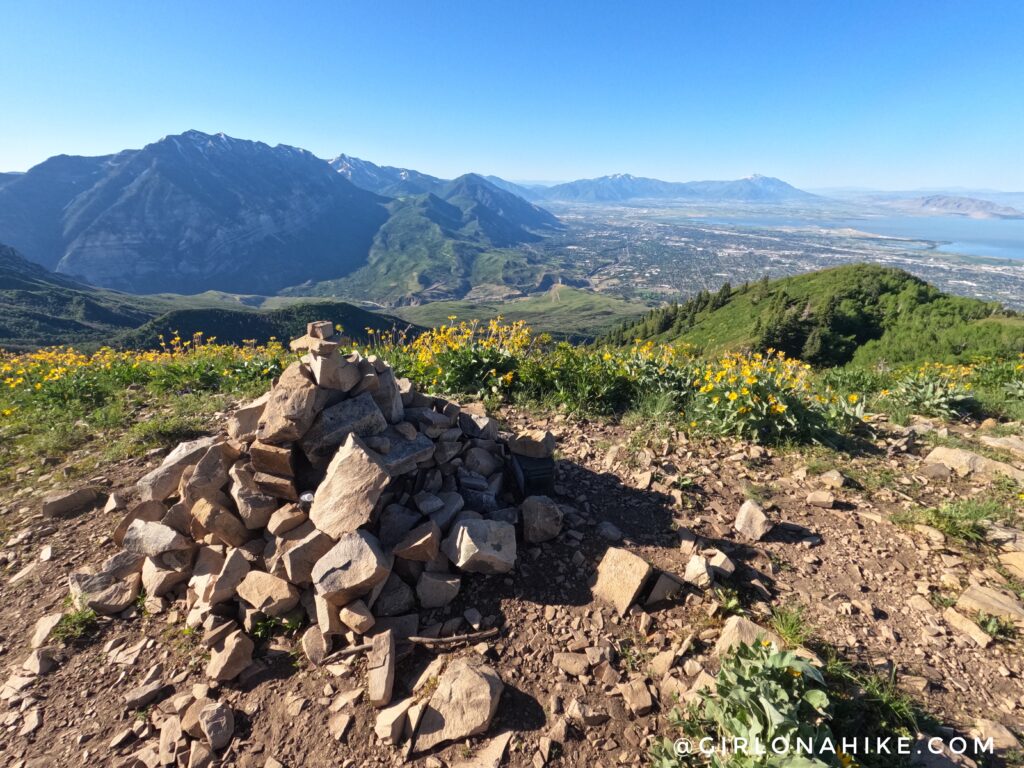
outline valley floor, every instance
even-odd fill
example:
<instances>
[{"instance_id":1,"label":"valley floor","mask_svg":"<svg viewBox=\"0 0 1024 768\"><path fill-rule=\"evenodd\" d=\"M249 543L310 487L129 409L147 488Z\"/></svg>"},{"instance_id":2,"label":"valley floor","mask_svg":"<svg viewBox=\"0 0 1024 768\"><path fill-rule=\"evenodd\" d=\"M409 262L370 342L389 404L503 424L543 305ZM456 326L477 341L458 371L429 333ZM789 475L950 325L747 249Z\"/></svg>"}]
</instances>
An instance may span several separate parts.
<instances>
[{"instance_id":1,"label":"valley floor","mask_svg":"<svg viewBox=\"0 0 1024 768\"><path fill-rule=\"evenodd\" d=\"M558 539L520 552L519 566L512 574L469 579L456 601L429 618L443 621L475 608L500 636L459 653L483 653L494 662L507 686L489 733L469 743L452 745L410 765L481 766L488 740L510 732L508 766L586 766L646 765L653 739L677 736L670 713L698 675L718 667L711 650L728 615L740 613L816 653L831 671L846 669L861 685L857 706L946 736L975 730L1008 738L997 724L1024 732L1024 665L1019 637L1007 627L985 648L950 622L947 610L973 584L1022 593L1000 565L998 548L990 542L966 544L928 525L912 525L917 513L957 500L1017 502L1012 484L926 471L922 458L934 444L972 447L1024 467L1023 457L993 453L977 441L985 432L975 424L932 424L921 420L908 429L877 420L874 435L854 452L768 449L734 440L692 441L654 425L579 420L507 407L495 414L508 428L546 427L558 436L557 501L572 510ZM16 485L0 500L4 538L0 659L12 671L4 686L0 751L2 766L118 765L154 734L150 710L127 711L122 698L157 664L179 692L207 685L202 645L184 629L179 607L148 602L129 620L101 621L97 635L61 648L56 669L38 678L20 671L37 618L63 609L69 571L98 564L117 550L109 536L123 513L91 509L70 519L46 520L39 513L40 498L75 474L74 457L56 456L39 466L21 467ZM282 634L266 642L260 653L264 671L225 686L220 695L236 710L236 735L221 763L242 766L401 765L400 752L373 737L374 712L365 703L345 704L346 693L362 686L363 662L355 657L317 668L306 665L296 638ZM708 591L689 590L674 600L619 615L590 595L593 575L608 546L620 545L667 572L682 575L691 557L685 530L697 535L700 548L717 548L736 565L735 574ZM135 480L159 460L153 455L111 464L76 482L130 494ZM776 525L760 542L743 542L731 525L745 499L757 500ZM555 652L612 647L613 664L574 677L552 663ZM633 679L656 693L654 709L638 716L615 685ZM430 661L429 653L400 662L398 686L407 685ZM354 716L341 741L330 737L328 722L340 708ZM808 502L808 494L825 489L835 497L829 509ZM569 713L588 712L589 725L566 725ZM1003 749L1001 764L1018 765L1019 753ZM222 414L209 418L211 432L223 426Z\"/></svg>"}]
</instances>

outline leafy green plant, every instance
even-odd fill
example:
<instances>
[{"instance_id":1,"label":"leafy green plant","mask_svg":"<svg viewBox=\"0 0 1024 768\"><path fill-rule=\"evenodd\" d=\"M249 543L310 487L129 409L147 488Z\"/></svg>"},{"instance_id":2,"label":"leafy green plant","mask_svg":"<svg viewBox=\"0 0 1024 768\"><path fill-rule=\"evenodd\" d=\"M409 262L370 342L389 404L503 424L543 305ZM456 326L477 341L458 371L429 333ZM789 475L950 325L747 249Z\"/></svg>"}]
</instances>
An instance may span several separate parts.
<instances>
[{"instance_id":1,"label":"leafy green plant","mask_svg":"<svg viewBox=\"0 0 1024 768\"><path fill-rule=\"evenodd\" d=\"M923 415L949 419L966 410L969 402L972 398L971 385L969 381L970 369L962 366L954 366L928 363L898 379L892 389L886 393L887 398L898 407Z\"/></svg>"},{"instance_id":2,"label":"leafy green plant","mask_svg":"<svg viewBox=\"0 0 1024 768\"><path fill-rule=\"evenodd\" d=\"M673 721L682 733L695 739L710 737L716 742L736 743L739 738L751 745L750 754L740 753L703 755L697 749L688 754L677 754L672 740L665 738L656 743L651 751L651 764L657 768L705 765L715 768L823 768L842 765L845 756L836 756L822 748L833 736L828 724L831 706L824 679L819 671L807 661L791 652L779 652L771 642L761 641L751 645L740 644L723 659L721 668L715 679L715 692L701 691L698 699L683 712L673 711ZM813 745L812 754L802 754L797 741ZM767 747L787 743L788 748L784 753ZM754 754L756 743L765 746L764 754Z\"/></svg>"},{"instance_id":3,"label":"leafy green plant","mask_svg":"<svg viewBox=\"0 0 1024 768\"><path fill-rule=\"evenodd\" d=\"M90 609L80 609L64 614L51 633L52 638L61 642L77 642L88 638L96 631L98 624L96 611Z\"/></svg>"},{"instance_id":4,"label":"leafy green plant","mask_svg":"<svg viewBox=\"0 0 1024 768\"><path fill-rule=\"evenodd\" d=\"M301 627L301 620L293 618L283 618L271 616L266 616L257 620L253 623L253 627L250 633L253 637L259 640L267 640L278 634L284 634L288 636L292 636L296 634Z\"/></svg>"},{"instance_id":5,"label":"leafy green plant","mask_svg":"<svg viewBox=\"0 0 1024 768\"><path fill-rule=\"evenodd\" d=\"M715 597L718 601L720 609L725 615L742 615L746 613L741 597L736 589L728 587L719 587L714 590Z\"/></svg>"},{"instance_id":6,"label":"leafy green plant","mask_svg":"<svg viewBox=\"0 0 1024 768\"><path fill-rule=\"evenodd\" d=\"M1015 638L1017 634L1016 628L1013 622L1002 617L979 612L976 618L976 622L983 631L995 640L1007 640Z\"/></svg>"}]
</instances>

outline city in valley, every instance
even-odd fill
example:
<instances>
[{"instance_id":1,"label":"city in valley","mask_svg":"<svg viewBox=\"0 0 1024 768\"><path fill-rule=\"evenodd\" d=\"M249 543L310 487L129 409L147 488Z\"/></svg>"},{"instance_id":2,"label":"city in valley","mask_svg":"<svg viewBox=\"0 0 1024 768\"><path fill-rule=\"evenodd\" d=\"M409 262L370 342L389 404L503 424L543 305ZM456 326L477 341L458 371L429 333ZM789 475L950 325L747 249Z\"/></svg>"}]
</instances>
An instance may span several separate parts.
<instances>
[{"instance_id":1,"label":"city in valley","mask_svg":"<svg viewBox=\"0 0 1024 768\"><path fill-rule=\"evenodd\" d=\"M566 226L565 231L547 238L541 243L523 247L559 265L568 282L617 296L657 303L685 298L701 290L715 291L726 281L734 286L766 277L777 278L855 262L871 262L904 269L949 293L994 301L1013 308L1024 309L1024 260L946 252L941 241L873 233L871 216L861 217L859 226L834 226L834 221L852 218L847 211L811 206L780 213L778 206L717 209L659 203L650 207L591 204L586 205L548 204Z\"/></svg>"}]
</instances>

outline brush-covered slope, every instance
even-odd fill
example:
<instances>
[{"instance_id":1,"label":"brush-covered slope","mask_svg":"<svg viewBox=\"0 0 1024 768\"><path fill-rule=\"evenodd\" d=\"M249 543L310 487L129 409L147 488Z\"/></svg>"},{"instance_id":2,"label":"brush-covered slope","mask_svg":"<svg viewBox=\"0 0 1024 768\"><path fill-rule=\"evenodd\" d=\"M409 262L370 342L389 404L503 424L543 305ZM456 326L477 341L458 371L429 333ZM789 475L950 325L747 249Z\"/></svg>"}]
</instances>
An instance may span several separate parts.
<instances>
[{"instance_id":1,"label":"brush-covered slope","mask_svg":"<svg viewBox=\"0 0 1024 768\"><path fill-rule=\"evenodd\" d=\"M733 288L727 284L717 293L702 292L684 303L653 310L636 324L622 327L607 337L615 343L637 338L688 342L707 352L744 348L779 349L817 365L861 364L967 360L978 356L1024 352L1024 319L996 303L949 295L902 270L866 264L857 264Z\"/></svg>"},{"instance_id":2,"label":"brush-covered slope","mask_svg":"<svg viewBox=\"0 0 1024 768\"><path fill-rule=\"evenodd\" d=\"M409 323L387 315L373 313L344 302L330 301L312 301L298 303L277 309L266 311L240 309L198 308L174 310L153 319L136 329L121 335L118 339L120 345L136 348L151 348L157 346L161 338L168 340L176 334L187 340L200 331L206 338L215 337L218 342L240 344L248 340L264 343L273 337L283 342L305 334L307 322L327 318L342 326L346 335L359 340L365 340L367 327L377 331L410 328Z\"/></svg>"},{"instance_id":3,"label":"brush-covered slope","mask_svg":"<svg viewBox=\"0 0 1024 768\"><path fill-rule=\"evenodd\" d=\"M536 332L546 332L559 339L574 341L590 341L619 323L637 318L647 310L643 304L626 301L616 297L564 285L556 285L546 291L510 299L504 298L434 302L397 309L395 313L407 320L423 326L436 326L450 322L448 317L455 316L460 320L489 320L500 316L507 322L523 321Z\"/></svg>"},{"instance_id":4,"label":"brush-covered slope","mask_svg":"<svg viewBox=\"0 0 1024 768\"><path fill-rule=\"evenodd\" d=\"M167 308L162 302L93 288L47 270L42 266L28 262L13 248L0 244L0 347L11 349L31 348L49 344L71 342L102 341L127 328L134 328Z\"/></svg>"}]
</instances>

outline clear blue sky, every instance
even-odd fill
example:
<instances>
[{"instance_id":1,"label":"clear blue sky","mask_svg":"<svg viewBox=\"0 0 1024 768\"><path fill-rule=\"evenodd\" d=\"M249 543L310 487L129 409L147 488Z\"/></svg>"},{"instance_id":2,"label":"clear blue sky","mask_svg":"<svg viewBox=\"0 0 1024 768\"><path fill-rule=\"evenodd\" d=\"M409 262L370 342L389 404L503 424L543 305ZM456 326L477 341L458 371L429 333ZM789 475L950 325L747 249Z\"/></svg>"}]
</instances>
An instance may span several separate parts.
<instances>
[{"instance_id":1,"label":"clear blue sky","mask_svg":"<svg viewBox=\"0 0 1024 768\"><path fill-rule=\"evenodd\" d=\"M917 0L698 2L535 2L531 0L270 2L221 0L156 2L0 0L0 170L23 170L53 154L104 154L193 128L306 148L326 158L341 152L449 177L470 170L517 179L563 180L623 171L673 180L740 177L758 171L807 187L852 185L885 188L958 186L1024 190L1024 2Z\"/></svg>"}]
</instances>

